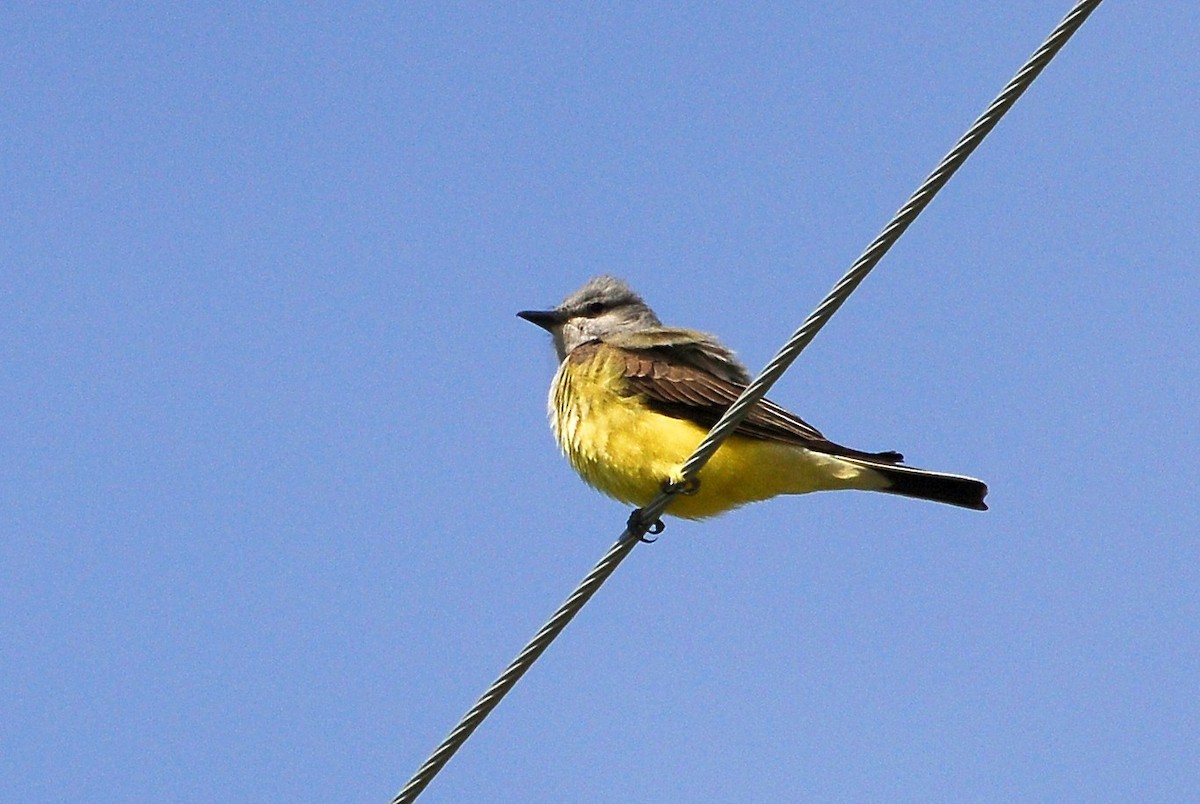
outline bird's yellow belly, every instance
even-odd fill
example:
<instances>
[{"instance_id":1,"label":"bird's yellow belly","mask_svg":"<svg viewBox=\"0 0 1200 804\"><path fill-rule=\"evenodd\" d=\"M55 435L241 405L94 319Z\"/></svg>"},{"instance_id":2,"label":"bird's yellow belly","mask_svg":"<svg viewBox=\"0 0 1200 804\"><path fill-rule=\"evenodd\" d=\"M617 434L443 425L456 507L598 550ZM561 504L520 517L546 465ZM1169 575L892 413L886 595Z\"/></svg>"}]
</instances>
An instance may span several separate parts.
<instances>
[{"instance_id":1,"label":"bird's yellow belly","mask_svg":"<svg viewBox=\"0 0 1200 804\"><path fill-rule=\"evenodd\" d=\"M660 414L650 408L641 397L625 392L621 367L599 352L594 359L583 364L564 361L552 385L549 403L551 422L558 442L574 468L590 485L625 503L643 507L659 493L664 482L679 479L678 470L707 432L690 421ZM872 481L859 466L794 445L735 436L727 440L699 474L700 486L697 494L676 496L666 513L685 518L704 518L747 503L787 493L794 494L825 489L862 487Z\"/></svg>"}]
</instances>

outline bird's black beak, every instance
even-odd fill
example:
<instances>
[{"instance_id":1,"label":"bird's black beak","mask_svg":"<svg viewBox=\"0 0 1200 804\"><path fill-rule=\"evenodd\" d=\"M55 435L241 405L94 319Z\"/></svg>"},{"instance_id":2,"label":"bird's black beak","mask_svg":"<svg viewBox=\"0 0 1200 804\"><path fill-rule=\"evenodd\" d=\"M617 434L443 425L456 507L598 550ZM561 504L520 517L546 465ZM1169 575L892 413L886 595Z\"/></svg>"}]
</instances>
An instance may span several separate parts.
<instances>
[{"instance_id":1,"label":"bird's black beak","mask_svg":"<svg viewBox=\"0 0 1200 804\"><path fill-rule=\"evenodd\" d=\"M563 323L564 317L560 312L553 310L548 311L522 311L517 313L518 317L528 321L548 331L552 332L553 328Z\"/></svg>"}]
</instances>

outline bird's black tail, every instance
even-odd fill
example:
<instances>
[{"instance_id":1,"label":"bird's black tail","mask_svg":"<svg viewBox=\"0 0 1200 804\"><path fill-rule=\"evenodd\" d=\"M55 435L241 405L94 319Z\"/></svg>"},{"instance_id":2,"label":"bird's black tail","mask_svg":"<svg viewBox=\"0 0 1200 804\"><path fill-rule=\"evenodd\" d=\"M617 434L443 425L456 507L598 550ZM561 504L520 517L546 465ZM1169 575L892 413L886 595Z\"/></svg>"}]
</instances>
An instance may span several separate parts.
<instances>
[{"instance_id":1,"label":"bird's black tail","mask_svg":"<svg viewBox=\"0 0 1200 804\"><path fill-rule=\"evenodd\" d=\"M884 465L863 462L862 464L880 474L889 484L881 489L882 492L943 503L976 510L988 510L984 498L988 491L986 484L970 477L945 474L899 465Z\"/></svg>"}]
</instances>

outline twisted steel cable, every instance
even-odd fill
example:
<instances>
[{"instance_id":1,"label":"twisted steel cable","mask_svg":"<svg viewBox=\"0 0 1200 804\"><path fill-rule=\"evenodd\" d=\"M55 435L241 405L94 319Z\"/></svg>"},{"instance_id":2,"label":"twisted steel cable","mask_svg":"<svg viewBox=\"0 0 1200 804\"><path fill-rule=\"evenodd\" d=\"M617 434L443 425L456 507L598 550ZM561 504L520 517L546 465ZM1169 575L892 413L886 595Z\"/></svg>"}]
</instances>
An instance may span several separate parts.
<instances>
[{"instance_id":1,"label":"twisted steel cable","mask_svg":"<svg viewBox=\"0 0 1200 804\"><path fill-rule=\"evenodd\" d=\"M739 425L752 407L759 402L870 272L1000 120L1102 0L1082 0L1066 16L895 215L809 317L713 427L680 470L684 480L693 479L722 443ZM642 510L645 518L652 522L664 511L673 496L680 491L676 488L662 493Z\"/></svg>"},{"instance_id":2,"label":"twisted steel cable","mask_svg":"<svg viewBox=\"0 0 1200 804\"><path fill-rule=\"evenodd\" d=\"M680 470L685 481L694 479L708 460L800 354L939 191L1103 0L1082 0L1077 3L860 256L822 302L707 434ZM454 754L647 533L654 527L673 497L686 487L686 481L660 494L644 508L634 512L624 532L554 614L480 698L393 799L391 804L407 804L414 801Z\"/></svg>"}]
</instances>

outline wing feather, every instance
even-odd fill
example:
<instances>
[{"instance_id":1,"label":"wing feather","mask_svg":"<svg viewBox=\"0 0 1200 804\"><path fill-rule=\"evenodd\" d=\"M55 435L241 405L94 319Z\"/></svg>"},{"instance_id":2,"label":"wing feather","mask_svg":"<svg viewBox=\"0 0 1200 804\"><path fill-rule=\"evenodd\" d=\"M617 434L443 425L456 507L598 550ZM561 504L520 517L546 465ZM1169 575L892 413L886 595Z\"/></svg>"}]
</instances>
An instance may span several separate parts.
<instances>
[{"instance_id":1,"label":"wing feather","mask_svg":"<svg viewBox=\"0 0 1200 804\"><path fill-rule=\"evenodd\" d=\"M743 384L719 377L702 367L682 362L680 358L686 359L686 350L669 347L656 347L637 349L606 344L607 348L621 355L624 361L624 373L631 390L642 395L653 408L663 414L692 421L705 428L712 427L745 388ZM761 400L734 432L741 436L794 444L823 453L884 463L897 463L903 459L898 452L863 452L831 442L814 427L770 400Z\"/></svg>"}]
</instances>

